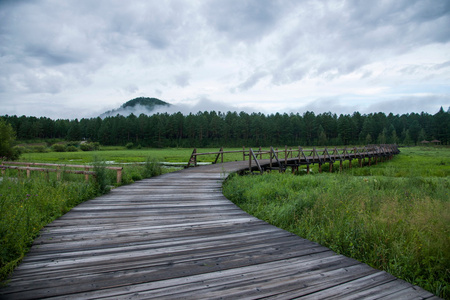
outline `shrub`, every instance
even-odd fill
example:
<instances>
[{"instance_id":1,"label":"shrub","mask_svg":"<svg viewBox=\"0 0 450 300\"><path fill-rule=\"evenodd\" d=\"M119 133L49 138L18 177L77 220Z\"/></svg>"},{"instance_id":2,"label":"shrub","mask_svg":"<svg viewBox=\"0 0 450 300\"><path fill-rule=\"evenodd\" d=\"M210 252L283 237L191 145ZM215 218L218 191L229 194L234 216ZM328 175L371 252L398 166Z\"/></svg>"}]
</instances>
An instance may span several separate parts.
<instances>
[{"instance_id":1,"label":"shrub","mask_svg":"<svg viewBox=\"0 0 450 300\"><path fill-rule=\"evenodd\" d=\"M134 145L134 144L130 142L131 143L127 143L126 146L127 149L132 149Z\"/></svg>"},{"instance_id":2,"label":"shrub","mask_svg":"<svg viewBox=\"0 0 450 300\"><path fill-rule=\"evenodd\" d=\"M93 162L94 167L94 171L96 174L95 176L96 180L97 188L100 194L103 194L109 191L109 185L110 181L109 181L105 162L94 157L94 164Z\"/></svg>"},{"instance_id":3,"label":"shrub","mask_svg":"<svg viewBox=\"0 0 450 300\"><path fill-rule=\"evenodd\" d=\"M52 150L55 152L66 152L67 148L64 144L55 144L52 146Z\"/></svg>"},{"instance_id":4,"label":"shrub","mask_svg":"<svg viewBox=\"0 0 450 300\"><path fill-rule=\"evenodd\" d=\"M86 143L80 144L80 149L83 151L94 151L99 149L100 145L98 142L93 142L91 143Z\"/></svg>"},{"instance_id":5,"label":"shrub","mask_svg":"<svg viewBox=\"0 0 450 300\"><path fill-rule=\"evenodd\" d=\"M33 146L30 148L31 152L38 153L44 153L48 152L48 148L44 146Z\"/></svg>"},{"instance_id":6,"label":"shrub","mask_svg":"<svg viewBox=\"0 0 450 300\"><path fill-rule=\"evenodd\" d=\"M157 176L162 174L162 168L160 163L155 159L151 157L148 157L146 161L145 167L144 176L148 178L148 177L152 177Z\"/></svg>"},{"instance_id":7,"label":"shrub","mask_svg":"<svg viewBox=\"0 0 450 300\"><path fill-rule=\"evenodd\" d=\"M67 152L77 152L78 150L78 148L72 145L70 147L69 145L66 149Z\"/></svg>"},{"instance_id":8,"label":"shrub","mask_svg":"<svg viewBox=\"0 0 450 300\"><path fill-rule=\"evenodd\" d=\"M92 151L94 150L91 144L89 143L85 143L80 145L80 149L83 151Z\"/></svg>"}]
</instances>

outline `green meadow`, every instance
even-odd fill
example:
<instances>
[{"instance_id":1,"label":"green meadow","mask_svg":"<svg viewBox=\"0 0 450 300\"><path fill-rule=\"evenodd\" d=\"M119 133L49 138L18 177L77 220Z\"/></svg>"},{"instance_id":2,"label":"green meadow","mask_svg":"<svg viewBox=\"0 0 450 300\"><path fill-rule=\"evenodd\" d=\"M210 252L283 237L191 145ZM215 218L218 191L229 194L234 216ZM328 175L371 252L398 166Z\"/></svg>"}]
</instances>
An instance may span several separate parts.
<instances>
[{"instance_id":1,"label":"green meadow","mask_svg":"<svg viewBox=\"0 0 450 300\"><path fill-rule=\"evenodd\" d=\"M64 164L73 163L82 164L92 162L94 157L98 158L105 161L119 163L130 163L145 162L149 156L160 162L170 162L187 163L193 151L193 148L155 148L127 149L124 147L108 147L102 146L99 151L56 152L30 153L23 153L20 158L20 161L45 162ZM243 154L228 154L224 156L225 161L241 160ZM211 162L215 159L215 155L203 155L198 157L198 162ZM218 152L220 148L202 148L197 151L203 153L212 152ZM228 148L225 150L234 150ZM242 149L233 149L235 150L243 150Z\"/></svg>"},{"instance_id":2,"label":"green meadow","mask_svg":"<svg viewBox=\"0 0 450 300\"><path fill-rule=\"evenodd\" d=\"M348 163L344 165L344 169L340 173L337 162L333 173L325 172L320 174L308 175L301 171L296 174L272 172L259 176L231 176L224 185L224 194L245 211L272 224L330 248L338 253L354 258L426 289L443 298L450 299L450 180L450 148L416 147L414 148L401 148L401 153L389 161L362 168L353 163L353 168L348 168Z\"/></svg>"}]
</instances>

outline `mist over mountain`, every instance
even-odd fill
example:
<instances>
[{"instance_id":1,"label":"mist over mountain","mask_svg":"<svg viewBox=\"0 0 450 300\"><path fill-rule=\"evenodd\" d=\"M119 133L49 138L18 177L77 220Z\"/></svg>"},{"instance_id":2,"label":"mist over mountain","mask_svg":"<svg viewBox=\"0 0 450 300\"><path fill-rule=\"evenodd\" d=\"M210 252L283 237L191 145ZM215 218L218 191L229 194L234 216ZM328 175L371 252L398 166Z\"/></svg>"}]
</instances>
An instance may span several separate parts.
<instances>
[{"instance_id":1,"label":"mist over mountain","mask_svg":"<svg viewBox=\"0 0 450 300\"><path fill-rule=\"evenodd\" d=\"M168 103L156 98L143 97L140 97L130 100L125 103L120 107L106 112L100 115L101 119L109 116L113 116L120 115L127 116L133 113L134 115L138 116L142 114L150 115L155 113L156 111L160 111L171 107L171 104Z\"/></svg>"},{"instance_id":2,"label":"mist over mountain","mask_svg":"<svg viewBox=\"0 0 450 300\"><path fill-rule=\"evenodd\" d=\"M136 116L139 116L140 114L151 115L159 113L169 113L167 114L181 113L187 115L191 113L196 114L199 112L209 111L222 112L224 113L230 111L243 111L249 113L256 112L257 109L243 106L239 107L225 104L205 98L201 98L189 104L171 104L156 98L140 97L128 101L118 108L106 112L100 115L102 119L109 116L116 116L117 114L127 116L132 113ZM264 111L258 111L265 113Z\"/></svg>"}]
</instances>

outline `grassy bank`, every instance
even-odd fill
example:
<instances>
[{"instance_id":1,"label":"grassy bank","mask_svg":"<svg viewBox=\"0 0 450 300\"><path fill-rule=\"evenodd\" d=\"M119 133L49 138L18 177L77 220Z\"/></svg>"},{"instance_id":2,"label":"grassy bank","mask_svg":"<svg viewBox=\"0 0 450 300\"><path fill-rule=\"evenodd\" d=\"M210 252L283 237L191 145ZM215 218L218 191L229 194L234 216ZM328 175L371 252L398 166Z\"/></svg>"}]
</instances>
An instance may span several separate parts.
<instances>
[{"instance_id":1,"label":"grassy bank","mask_svg":"<svg viewBox=\"0 0 450 300\"><path fill-rule=\"evenodd\" d=\"M391 161L371 167L346 169L341 173L327 173L305 176L289 174L270 173L262 176L235 176L227 181L224 187L224 194L244 210L261 219L330 248L337 252L357 259L424 288L444 298L450 298L450 203L449 198L450 150L445 148L407 148Z\"/></svg>"},{"instance_id":2,"label":"grassy bank","mask_svg":"<svg viewBox=\"0 0 450 300\"><path fill-rule=\"evenodd\" d=\"M5 174L0 179L0 281L4 281L23 258L41 229L50 222L63 215L78 204L108 191L110 187L116 185L116 172L102 168L105 164L100 161L95 163L96 179L91 178L89 182L85 182L84 176L75 174L64 174L62 180L57 180L54 173L47 174L39 172L31 172L31 177L18 179L16 170L5 170ZM124 183L130 183L140 179L158 175L162 172L161 167L151 158L146 163L138 166L125 166L123 179Z\"/></svg>"}]
</instances>

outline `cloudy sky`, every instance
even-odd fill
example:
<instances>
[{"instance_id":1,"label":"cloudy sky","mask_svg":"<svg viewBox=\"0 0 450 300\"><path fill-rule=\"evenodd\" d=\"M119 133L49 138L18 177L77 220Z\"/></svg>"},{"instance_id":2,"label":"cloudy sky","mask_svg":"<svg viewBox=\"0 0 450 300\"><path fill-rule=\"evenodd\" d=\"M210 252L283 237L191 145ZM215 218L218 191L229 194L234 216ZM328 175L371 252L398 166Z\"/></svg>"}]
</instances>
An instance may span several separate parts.
<instances>
[{"instance_id":1,"label":"cloudy sky","mask_svg":"<svg viewBox=\"0 0 450 300\"><path fill-rule=\"evenodd\" d=\"M450 0L335 1L281 0L205 0L201 1L103 0L0 0L0 114L73 118L92 117L119 106L129 100L140 96L155 97L178 106L195 110L278 112L302 112L309 110L317 113L390 112L397 114L423 111L434 114L442 105L446 111L450 104Z\"/></svg>"}]
</instances>

